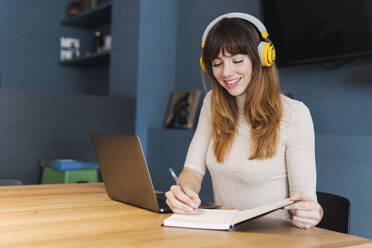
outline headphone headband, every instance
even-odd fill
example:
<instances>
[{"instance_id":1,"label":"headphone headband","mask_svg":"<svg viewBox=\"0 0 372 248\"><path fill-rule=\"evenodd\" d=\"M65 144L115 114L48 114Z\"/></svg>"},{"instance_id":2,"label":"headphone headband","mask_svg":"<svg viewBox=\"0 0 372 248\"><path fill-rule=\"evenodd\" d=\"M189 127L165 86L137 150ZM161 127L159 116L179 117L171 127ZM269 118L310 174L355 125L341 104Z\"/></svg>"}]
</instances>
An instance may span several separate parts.
<instances>
[{"instance_id":1,"label":"headphone headband","mask_svg":"<svg viewBox=\"0 0 372 248\"><path fill-rule=\"evenodd\" d=\"M251 15L245 13L235 12L231 12L233 13L228 13L220 16L216 18L208 25L203 34L202 39L202 48L203 48L207 37L210 30L215 24L224 18L240 18L246 20L255 25L258 30L260 31L261 35L264 39L267 39L268 35L266 28L261 21L257 18Z\"/></svg>"},{"instance_id":2,"label":"headphone headband","mask_svg":"<svg viewBox=\"0 0 372 248\"><path fill-rule=\"evenodd\" d=\"M258 45L257 49L259 54L260 61L262 66L267 67L271 67L275 60L276 56L275 49L272 43L268 38L268 33L263 23L257 18L251 15L245 13L235 12L231 12L233 13L228 13L220 16L216 18L208 25L203 34L201 46L203 50L209 31L210 31L216 23L225 18L239 18L247 21L253 24L258 30L265 41L261 41ZM200 60L200 64L203 71L205 71L205 68L203 59L201 56Z\"/></svg>"}]
</instances>

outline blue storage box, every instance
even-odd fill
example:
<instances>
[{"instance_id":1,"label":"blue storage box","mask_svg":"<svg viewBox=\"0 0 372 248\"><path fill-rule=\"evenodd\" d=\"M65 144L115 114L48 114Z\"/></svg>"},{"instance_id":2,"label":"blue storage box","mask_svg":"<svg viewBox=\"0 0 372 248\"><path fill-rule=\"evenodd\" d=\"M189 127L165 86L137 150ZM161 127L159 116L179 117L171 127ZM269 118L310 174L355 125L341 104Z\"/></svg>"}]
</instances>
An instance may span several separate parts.
<instances>
[{"instance_id":1,"label":"blue storage box","mask_svg":"<svg viewBox=\"0 0 372 248\"><path fill-rule=\"evenodd\" d=\"M65 159L59 159L61 160L42 161L41 164L44 167L48 167L53 168L59 170L71 170L90 169L99 169L98 163L94 161L84 161Z\"/></svg>"}]
</instances>

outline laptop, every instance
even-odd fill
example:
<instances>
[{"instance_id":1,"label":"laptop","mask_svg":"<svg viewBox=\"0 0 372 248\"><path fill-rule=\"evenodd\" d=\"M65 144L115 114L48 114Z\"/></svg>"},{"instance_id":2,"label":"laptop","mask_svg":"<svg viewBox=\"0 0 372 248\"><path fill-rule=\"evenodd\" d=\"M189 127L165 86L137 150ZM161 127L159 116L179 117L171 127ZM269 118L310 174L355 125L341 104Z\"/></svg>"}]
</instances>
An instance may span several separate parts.
<instances>
[{"instance_id":1,"label":"laptop","mask_svg":"<svg viewBox=\"0 0 372 248\"><path fill-rule=\"evenodd\" d=\"M97 160L101 171L102 177L104 183L109 197L114 200L129 204L159 213L168 213L172 212L166 203L165 193L161 192L157 193L154 189L147 165L140 142L139 137L113 134L91 134L90 136L96 155ZM216 208L220 206L207 202L202 202L200 208ZM168 173L167 169L164 173Z\"/></svg>"}]
</instances>

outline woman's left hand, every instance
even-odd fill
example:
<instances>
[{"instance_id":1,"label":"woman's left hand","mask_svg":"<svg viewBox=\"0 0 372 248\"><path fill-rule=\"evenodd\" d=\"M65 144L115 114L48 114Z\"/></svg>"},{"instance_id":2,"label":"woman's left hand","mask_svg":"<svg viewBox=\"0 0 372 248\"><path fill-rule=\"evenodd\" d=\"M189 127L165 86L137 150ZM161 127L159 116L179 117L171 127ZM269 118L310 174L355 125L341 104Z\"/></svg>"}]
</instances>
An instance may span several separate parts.
<instances>
[{"instance_id":1,"label":"woman's left hand","mask_svg":"<svg viewBox=\"0 0 372 248\"><path fill-rule=\"evenodd\" d=\"M297 202L285 208L287 210L288 210L291 216L291 222L295 225L301 228L308 229L318 224L321 220L323 216L323 210L319 203L314 201L305 195L300 193L295 193L290 199Z\"/></svg>"}]
</instances>

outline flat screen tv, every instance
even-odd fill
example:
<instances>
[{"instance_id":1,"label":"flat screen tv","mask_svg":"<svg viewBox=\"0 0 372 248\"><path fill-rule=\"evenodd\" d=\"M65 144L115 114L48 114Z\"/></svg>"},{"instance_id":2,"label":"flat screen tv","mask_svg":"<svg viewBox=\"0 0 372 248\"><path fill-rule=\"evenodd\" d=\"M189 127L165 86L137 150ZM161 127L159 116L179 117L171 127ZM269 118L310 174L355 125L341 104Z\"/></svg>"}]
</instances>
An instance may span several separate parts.
<instances>
[{"instance_id":1,"label":"flat screen tv","mask_svg":"<svg viewBox=\"0 0 372 248\"><path fill-rule=\"evenodd\" d=\"M277 65L284 66L297 64L310 63L363 56L372 55L372 0L262 0L262 7L264 23L269 33L269 37L273 42L276 48L277 54Z\"/></svg>"}]
</instances>

